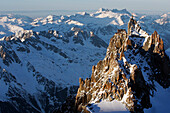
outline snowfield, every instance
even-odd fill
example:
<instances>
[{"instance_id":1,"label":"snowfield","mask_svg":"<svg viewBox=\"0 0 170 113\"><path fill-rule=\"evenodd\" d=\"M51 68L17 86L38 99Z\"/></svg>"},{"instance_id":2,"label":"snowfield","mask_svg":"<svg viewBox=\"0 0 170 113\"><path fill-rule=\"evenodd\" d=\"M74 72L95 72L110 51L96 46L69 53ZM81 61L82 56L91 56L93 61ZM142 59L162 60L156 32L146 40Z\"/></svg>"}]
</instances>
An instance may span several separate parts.
<instances>
[{"instance_id":1,"label":"snowfield","mask_svg":"<svg viewBox=\"0 0 170 113\"><path fill-rule=\"evenodd\" d=\"M170 95L170 88L165 89L161 87L157 82L156 85L157 93L156 91L153 97L151 97L151 99L152 107L149 109L145 109L145 111L143 112L148 113L168 113L170 109L169 107L170 103L169 99Z\"/></svg>"},{"instance_id":2,"label":"snowfield","mask_svg":"<svg viewBox=\"0 0 170 113\"><path fill-rule=\"evenodd\" d=\"M125 105L120 102L121 101L113 100L112 102L104 100L105 101L102 101L99 103L90 104L92 105L88 107L89 110L94 113L129 113L129 112L125 106Z\"/></svg>"}]
</instances>

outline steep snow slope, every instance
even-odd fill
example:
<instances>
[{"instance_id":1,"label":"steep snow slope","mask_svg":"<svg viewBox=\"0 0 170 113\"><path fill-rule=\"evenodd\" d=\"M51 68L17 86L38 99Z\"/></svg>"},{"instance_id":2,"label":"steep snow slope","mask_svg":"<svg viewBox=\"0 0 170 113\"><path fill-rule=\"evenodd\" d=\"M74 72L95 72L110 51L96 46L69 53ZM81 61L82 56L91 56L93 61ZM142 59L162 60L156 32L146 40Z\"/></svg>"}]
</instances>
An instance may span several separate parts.
<instances>
[{"instance_id":1,"label":"steep snow slope","mask_svg":"<svg viewBox=\"0 0 170 113\"><path fill-rule=\"evenodd\" d=\"M170 101L168 101L168 100L170 96L170 88L164 89L158 84L156 82L155 87L157 89L157 93L156 91L153 97L151 97L152 107L153 108L147 109L146 108L145 113L164 113L169 112L169 108L168 106L170 105Z\"/></svg>"}]
</instances>

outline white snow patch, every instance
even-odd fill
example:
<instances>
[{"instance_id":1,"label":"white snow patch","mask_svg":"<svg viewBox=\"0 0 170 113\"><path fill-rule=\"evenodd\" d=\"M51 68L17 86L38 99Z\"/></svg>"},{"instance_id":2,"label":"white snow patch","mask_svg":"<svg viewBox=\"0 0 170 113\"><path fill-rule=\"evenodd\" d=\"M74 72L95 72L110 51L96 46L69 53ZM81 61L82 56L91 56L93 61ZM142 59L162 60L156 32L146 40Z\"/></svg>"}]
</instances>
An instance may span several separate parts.
<instances>
[{"instance_id":1,"label":"white snow patch","mask_svg":"<svg viewBox=\"0 0 170 113\"><path fill-rule=\"evenodd\" d=\"M145 39L143 43L143 45L144 47L149 37L148 35L146 38L145 36Z\"/></svg>"},{"instance_id":2,"label":"white snow patch","mask_svg":"<svg viewBox=\"0 0 170 113\"><path fill-rule=\"evenodd\" d=\"M121 18L121 17L120 15L117 19L117 20L120 25L124 25L124 23Z\"/></svg>"},{"instance_id":3,"label":"white snow patch","mask_svg":"<svg viewBox=\"0 0 170 113\"><path fill-rule=\"evenodd\" d=\"M5 29L13 33L18 32L24 30L23 28L15 25L5 23L1 23L0 21L0 26L1 24L4 28Z\"/></svg>"},{"instance_id":4,"label":"white snow patch","mask_svg":"<svg viewBox=\"0 0 170 113\"><path fill-rule=\"evenodd\" d=\"M123 58L124 66L127 62L127 61L125 57L121 57Z\"/></svg>"},{"instance_id":5,"label":"white snow patch","mask_svg":"<svg viewBox=\"0 0 170 113\"><path fill-rule=\"evenodd\" d=\"M136 64L131 65L130 63L130 67L129 70L130 68L130 73L133 73L134 71L134 66L135 68Z\"/></svg>"},{"instance_id":6,"label":"white snow patch","mask_svg":"<svg viewBox=\"0 0 170 113\"><path fill-rule=\"evenodd\" d=\"M111 73L112 74L107 75L111 78L110 76L114 76L116 71L120 70L119 69L119 65L117 65Z\"/></svg>"},{"instance_id":7,"label":"white snow patch","mask_svg":"<svg viewBox=\"0 0 170 113\"><path fill-rule=\"evenodd\" d=\"M4 41L5 37L4 37L0 39L0 41Z\"/></svg>"},{"instance_id":8,"label":"white snow patch","mask_svg":"<svg viewBox=\"0 0 170 113\"><path fill-rule=\"evenodd\" d=\"M0 35L2 35L7 34L5 32L1 31L0 30Z\"/></svg>"},{"instance_id":9,"label":"white snow patch","mask_svg":"<svg viewBox=\"0 0 170 113\"><path fill-rule=\"evenodd\" d=\"M144 15L139 18L142 19L146 17L146 15Z\"/></svg>"},{"instance_id":10,"label":"white snow patch","mask_svg":"<svg viewBox=\"0 0 170 113\"><path fill-rule=\"evenodd\" d=\"M105 100L101 101L100 103L96 103L92 104L91 108L92 107L93 108L92 111L94 113L105 113L108 112L106 113L111 112L109 113L114 112L118 112L129 113L129 112L125 106L125 105L120 102L121 101L114 100L110 102Z\"/></svg>"},{"instance_id":11,"label":"white snow patch","mask_svg":"<svg viewBox=\"0 0 170 113\"><path fill-rule=\"evenodd\" d=\"M118 25L118 24L114 19L113 21L108 24Z\"/></svg>"},{"instance_id":12,"label":"white snow patch","mask_svg":"<svg viewBox=\"0 0 170 113\"><path fill-rule=\"evenodd\" d=\"M138 32L136 31L134 31L130 34L134 35L139 36Z\"/></svg>"},{"instance_id":13,"label":"white snow patch","mask_svg":"<svg viewBox=\"0 0 170 113\"><path fill-rule=\"evenodd\" d=\"M81 26L85 25L77 21L71 20L70 19L65 22L70 25L70 24L79 25L77 26Z\"/></svg>"},{"instance_id":14,"label":"white snow patch","mask_svg":"<svg viewBox=\"0 0 170 113\"><path fill-rule=\"evenodd\" d=\"M73 27L72 26L71 31L80 31L82 29L74 27Z\"/></svg>"},{"instance_id":15,"label":"white snow patch","mask_svg":"<svg viewBox=\"0 0 170 113\"><path fill-rule=\"evenodd\" d=\"M89 13L83 12L77 12L77 14L79 14L83 16L84 16Z\"/></svg>"},{"instance_id":16,"label":"white snow patch","mask_svg":"<svg viewBox=\"0 0 170 113\"><path fill-rule=\"evenodd\" d=\"M99 15L95 17L98 18L107 18L105 17L112 18L118 16L118 14L116 13L111 12L113 11L104 11Z\"/></svg>"}]
</instances>

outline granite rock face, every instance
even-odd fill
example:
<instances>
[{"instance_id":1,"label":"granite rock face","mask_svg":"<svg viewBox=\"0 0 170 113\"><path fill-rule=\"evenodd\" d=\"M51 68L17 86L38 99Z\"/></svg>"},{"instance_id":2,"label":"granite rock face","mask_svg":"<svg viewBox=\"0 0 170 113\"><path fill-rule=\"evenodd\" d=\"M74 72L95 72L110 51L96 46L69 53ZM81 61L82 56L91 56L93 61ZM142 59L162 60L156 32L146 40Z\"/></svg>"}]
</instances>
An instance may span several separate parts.
<instances>
[{"instance_id":1,"label":"granite rock face","mask_svg":"<svg viewBox=\"0 0 170 113\"><path fill-rule=\"evenodd\" d=\"M91 78L87 78L84 80L80 78L79 81L80 84L77 93L76 98L75 105L78 111L83 112L88 112L87 106L92 103L98 103L103 100L107 100L111 101L116 100L120 101L125 104L129 111L136 112L143 112L144 109L152 107L152 103L150 101L151 92L155 92L154 84L151 83L155 80L163 87L169 87L170 79L170 71L169 73L170 67L170 63L169 59L164 51L163 42L156 30L151 36L141 29L139 25L136 20L135 21L132 16L128 24L128 33L123 29L118 30L117 32L110 40L109 46L108 46L105 58L97 63L97 65L92 67L92 71ZM133 34L133 30L134 31L140 34L138 36ZM160 73L156 75L156 73Z\"/></svg>"}]
</instances>

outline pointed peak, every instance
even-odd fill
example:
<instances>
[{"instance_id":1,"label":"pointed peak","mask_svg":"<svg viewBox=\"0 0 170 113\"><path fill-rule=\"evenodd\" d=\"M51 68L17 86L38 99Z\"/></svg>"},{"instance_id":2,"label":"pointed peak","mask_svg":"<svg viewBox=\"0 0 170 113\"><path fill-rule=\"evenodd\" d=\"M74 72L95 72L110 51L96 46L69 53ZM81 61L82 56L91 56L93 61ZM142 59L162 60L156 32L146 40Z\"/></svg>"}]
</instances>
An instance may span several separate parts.
<instances>
[{"instance_id":1,"label":"pointed peak","mask_svg":"<svg viewBox=\"0 0 170 113\"><path fill-rule=\"evenodd\" d=\"M158 34L157 31L154 31L153 35L154 34Z\"/></svg>"},{"instance_id":2,"label":"pointed peak","mask_svg":"<svg viewBox=\"0 0 170 113\"><path fill-rule=\"evenodd\" d=\"M99 11L100 12L108 10L108 9L103 8L99 8L98 12Z\"/></svg>"},{"instance_id":3,"label":"pointed peak","mask_svg":"<svg viewBox=\"0 0 170 113\"><path fill-rule=\"evenodd\" d=\"M99 13L108 11L107 12L119 13L123 14L127 14L132 15L125 9L120 9L122 10L116 9L109 9L103 8L99 8L99 10L97 12Z\"/></svg>"}]
</instances>

